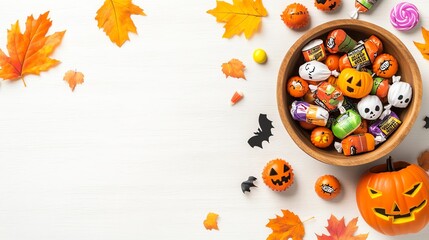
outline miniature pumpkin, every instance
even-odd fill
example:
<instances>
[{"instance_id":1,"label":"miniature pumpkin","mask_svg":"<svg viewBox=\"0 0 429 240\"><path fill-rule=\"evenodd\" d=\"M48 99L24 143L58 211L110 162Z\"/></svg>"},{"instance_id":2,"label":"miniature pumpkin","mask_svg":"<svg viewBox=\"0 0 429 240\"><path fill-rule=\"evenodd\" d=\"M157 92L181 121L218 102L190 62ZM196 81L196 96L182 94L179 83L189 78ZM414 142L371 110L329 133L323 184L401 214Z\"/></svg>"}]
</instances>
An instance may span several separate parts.
<instances>
[{"instance_id":1,"label":"miniature pumpkin","mask_svg":"<svg viewBox=\"0 0 429 240\"><path fill-rule=\"evenodd\" d=\"M330 200L336 197L340 194L341 190L341 185L337 178L335 176L329 175L326 175L319 177L315 183L315 191L319 197L326 200Z\"/></svg>"},{"instance_id":2,"label":"miniature pumpkin","mask_svg":"<svg viewBox=\"0 0 429 240\"><path fill-rule=\"evenodd\" d=\"M398 70L398 63L396 59L392 55L384 53L376 57L373 64L373 72L378 76L385 78L389 78L396 74Z\"/></svg>"},{"instance_id":3,"label":"miniature pumpkin","mask_svg":"<svg viewBox=\"0 0 429 240\"><path fill-rule=\"evenodd\" d=\"M362 98L366 96L371 92L373 84L373 79L371 75L367 72L361 72L355 69L351 68L347 68L340 72L337 82L338 87L340 88L344 95L353 98Z\"/></svg>"},{"instance_id":4,"label":"miniature pumpkin","mask_svg":"<svg viewBox=\"0 0 429 240\"><path fill-rule=\"evenodd\" d=\"M376 230L387 235L398 235L418 232L425 227L429 220L429 176L423 169L416 165L405 162L395 162L393 165L390 156L386 164L375 166L362 176L357 186L356 193L356 199L358 207L362 216L367 223Z\"/></svg>"},{"instance_id":5,"label":"miniature pumpkin","mask_svg":"<svg viewBox=\"0 0 429 240\"><path fill-rule=\"evenodd\" d=\"M275 191L283 191L287 189L293 182L294 178L293 170L290 164L284 160L280 159L274 159L267 163L262 173L262 177L266 185L270 188Z\"/></svg>"},{"instance_id":6,"label":"miniature pumpkin","mask_svg":"<svg viewBox=\"0 0 429 240\"><path fill-rule=\"evenodd\" d=\"M332 132L329 128L323 127L318 127L314 129L313 128L310 139L313 145L319 148L325 148L329 147L332 143L334 139L333 133Z\"/></svg>"},{"instance_id":7,"label":"miniature pumpkin","mask_svg":"<svg viewBox=\"0 0 429 240\"><path fill-rule=\"evenodd\" d=\"M319 10L326 11L331 11L335 9L340 6L341 2L341 0L315 0L314 6L315 5Z\"/></svg>"},{"instance_id":8,"label":"miniature pumpkin","mask_svg":"<svg viewBox=\"0 0 429 240\"><path fill-rule=\"evenodd\" d=\"M295 97L297 98L302 97L308 92L309 88L308 84L305 80L298 76L294 76L290 78L287 83L287 90L291 96Z\"/></svg>"}]
</instances>

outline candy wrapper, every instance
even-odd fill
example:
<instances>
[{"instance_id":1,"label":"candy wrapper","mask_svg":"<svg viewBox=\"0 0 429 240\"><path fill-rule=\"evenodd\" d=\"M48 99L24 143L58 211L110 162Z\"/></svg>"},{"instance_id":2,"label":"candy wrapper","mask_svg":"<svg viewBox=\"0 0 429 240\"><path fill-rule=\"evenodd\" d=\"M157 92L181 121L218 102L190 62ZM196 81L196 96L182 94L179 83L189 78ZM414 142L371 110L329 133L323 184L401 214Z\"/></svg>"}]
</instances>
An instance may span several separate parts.
<instances>
[{"instance_id":1,"label":"candy wrapper","mask_svg":"<svg viewBox=\"0 0 429 240\"><path fill-rule=\"evenodd\" d=\"M331 84L327 82L323 82L313 89L313 85L310 89L310 90L314 90L313 92L315 97L314 102L318 105L322 107L331 112L336 110L340 107L341 107L344 100L344 97L340 89L334 85Z\"/></svg>"},{"instance_id":2,"label":"candy wrapper","mask_svg":"<svg viewBox=\"0 0 429 240\"><path fill-rule=\"evenodd\" d=\"M335 141L334 146L339 153L343 152L344 155L348 156L371 151L375 149L375 141L374 136L368 133L362 133L364 134L353 135L349 136L341 141L341 144L340 142L336 142Z\"/></svg>"},{"instance_id":3,"label":"candy wrapper","mask_svg":"<svg viewBox=\"0 0 429 240\"><path fill-rule=\"evenodd\" d=\"M355 3L355 10L350 13L350 17L353 19L357 19L359 14L359 13L363 13L368 11L369 10L374 6L377 1L378 0L356 0Z\"/></svg>"},{"instance_id":4,"label":"candy wrapper","mask_svg":"<svg viewBox=\"0 0 429 240\"><path fill-rule=\"evenodd\" d=\"M338 77L339 73L336 70L332 71L323 63L313 60L312 61L302 64L299 68L299 73L300 77L306 80L313 81L322 81L327 79L332 75L336 77Z\"/></svg>"},{"instance_id":5,"label":"candy wrapper","mask_svg":"<svg viewBox=\"0 0 429 240\"><path fill-rule=\"evenodd\" d=\"M374 61L378 53L379 47L372 41L365 41L364 43L359 44L353 49L349 52L341 57L340 58L339 63L340 69L341 71L346 68L353 68L370 66Z\"/></svg>"},{"instance_id":6,"label":"candy wrapper","mask_svg":"<svg viewBox=\"0 0 429 240\"><path fill-rule=\"evenodd\" d=\"M371 95L375 95L382 99L386 97L388 93L389 89L389 84L388 80L383 78L377 77L374 78L373 87L370 93Z\"/></svg>"},{"instance_id":7,"label":"candy wrapper","mask_svg":"<svg viewBox=\"0 0 429 240\"><path fill-rule=\"evenodd\" d=\"M327 48L330 53L346 52L346 53L353 49L357 44L357 42L348 35L344 30L340 29L337 29L330 32L327 37L326 44Z\"/></svg>"},{"instance_id":8,"label":"candy wrapper","mask_svg":"<svg viewBox=\"0 0 429 240\"><path fill-rule=\"evenodd\" d=\"M411 101L412 97L412 88L410 84L406 82L402 82L400 81L401 77L399 76L393 76L392 79L393 84L389 87L388 95L387 96L388 102L389 104L384 107L385 111L381 114L380 118L382 119L389 115L391 110L390 111L391 107L402 108L406 108Z\"/></svg>"},{"instance_id":9,"label":"candy wrapper","mask_svg":"<svg viewBox=\"0 0 429 240\"><path fill-rule=\"evenodd\" d=\"M336 119L333 123L331 128L333 133L337 138L342 139L351 134L360 126L362 120L360 115L359 114L356 110L350 109L344 113L337 117Z\"/></svg>"},{"instance_id":10,"label":"candy wrapper","mask_svg":"<svg viewBox=\"0 0 429 240\"><path fill-rule=\"evenodd\" d=\"M374 136L377 143L377 144L386 141L389 136L400 126L402 122L396 114L392 111L390 111L389 115L388 115L382 119L379 119L369 126L369 133L370 133Z\"/></svg>"},{"instance_id":11,"label":"candy wrapper","mask_svg":"<svg viewBox=\"0 0 429 240\"><path fill-rule=\"evenodd\" d=\"M292 104L290 112L294 120L300 121L304 121L318 126L324 126L328 123L329 115L328 111L323 108L319 106L310 104L306 102L300 101L294 101Z\"/></svg>"},{"instance_id":12,"label":"candy wrapper","mask_svg":"<svg viewBox=\"0 0 429 240\"><path fill-rule=\"evenodd\" d=\"M315 39L310 42L305 46L303 47L302 51L305 61L308 62L314 60L318 61L322 61L327 57L324 44L323 45L323 40L319 39Z\"/></svg>"}]
</instances>

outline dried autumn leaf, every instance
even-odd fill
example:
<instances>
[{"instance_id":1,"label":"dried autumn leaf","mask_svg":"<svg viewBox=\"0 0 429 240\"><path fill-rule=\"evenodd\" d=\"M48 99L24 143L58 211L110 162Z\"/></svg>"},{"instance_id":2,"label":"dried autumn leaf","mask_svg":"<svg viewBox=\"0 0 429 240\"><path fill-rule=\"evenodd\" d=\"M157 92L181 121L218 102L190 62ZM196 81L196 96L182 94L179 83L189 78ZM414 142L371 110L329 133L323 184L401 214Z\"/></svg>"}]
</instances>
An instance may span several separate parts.
<instances>
[{"instance_id":1,"label":"dried autumn leaf","mask_svg":"<svg viewBox=\"0 0 429 240\"><path fill-rule=\"evenodd\" d=\"M103 29L105 33L109 36L110 40L116 44L120 47L129 39L128 32L137 33L136 27L131 19L131 15L139 15L146 16L142 9L138 6L133 4L131 0L105 0L104 4L98 10L95 18L98 22L98 27Z\"/></svg>"},{"instance_id":2,"label":"dried autumn leaf","mask_svg":"<svg viewBox=\"0 0 429 240\"><path fill-rule=\"evenodd\" d=\"M233 4L228 3L223 1L217 1L216 8L206 11L210 14L216 17L217 22L222 22L226 24L224 25L225 31L223 37L226 38L230 38L235 35L239 35L244 32L245 36L247 39L251 38L254 33L258 30L262 17L267 16L267 11L263 5L261 0L233 0Z\"/></svg>"},{"instance_id":3,"label":"dried autumn leaf","mask_svg":"<svg viewBox=\"0 0 429 240\"><path fill-rule=\"evenodd\" d=\"M424 58L429 60L429 31L428 31L423 27L422 26L421 30L425 43L419 43L414 41L415 46L416 46L423 56Z\"/></svg>"},{"instance_id":4,"label":"dried autumn leaf","mask_svg":"<svg viewBox=\"0 0 429 240\"><path fill-rule=\"evenodd\" d=\"M429 150L425 150L427 151L423 151L419 156L417 160L420 167L422 167L425 171L429 171Z\"/></svg>"},{"instance_id":5,"label":"dried autumn leaf","mask_svg":"<svg viewBox=\"0 0 429 240\"><path fill-rule=\"evenodd\" d=\"M244 73L245 66L243 64L240 60L236 59L231 59L229 62L225 63L222 64L222 71L226 76L226 77L230 76L236 78L241 78L246 79Z\"/></svg>"},{"instance_id":6,"label":"dried autumn leaf","mask_svg":"<svg viewBox=\"0 0 429 240\"><path fill-rule=\"evenodd\" d=\"M218 216L218 214L210 212L207 216L203 223L206 229L209 230L214 230L212 229L218 230L217 220Z\"/></svg>"},{"instance_id":7,"label":"dried autumn leaf","mask_svg":"<svg viewBox=\"0 0 429 240\"><path fill-rule=\"evenodd\" d=\"M61 42L66 31L59 32L46 36L47 33L53 22L48 17L49 12L46 12L35 19L32 15L27 18L25 32L21 33L18 21L12 25L7 35L7 47L9 55L8 57L0 48L0 78L7 80L15 80L22 79L25 86L24 76L31 74L39 75L41 71L46 71L52 67L56 66L60 61L49 57Z\"/></svg>"},{"instance_id":8,"label":"dried autumn leaf","mask_svg":"<svg viewBox=\"0 0 429 240\"><path fill-rule=\"evenodd\" d=\"M340 240L338 239L345 240L363 240L367 239L368 234L362 234L355 236L353 236L357 230L358 228L356 225L358 218L355 218L350 221L347 225L347 227L345 224L344 217L339 221L335 216L331 215L330 219L328 219L328 225L326 228L331 236L328 236L324 234L320 236L316 234L318 240Z\"/></svg>"},{"instance_id":9,"label":"dried autumn leaf","mask_svg":"<svg viewBox=\"0 0 429 240\"><path fill-rule=\"evenodd\" d=\"M70 70L66 72L63 79L64 80L67 82L68 82L69 86L70 87L73 92L77 84L82 84L84 81L84 77L83 73L71 70Z\"/></svg>"},{"instance_id":10,"label":"dried autumn leaf","mask_svg":"<svg viewBox=\"0 0 429 240\"><path fill-rule=\"evenodd\" d=\"M305 231L303 223L297 215L292 212L288 210L282 210L283 216L281 217L277 215L275 219L270 219L266 227L272 228L273 232L268 236L267 240L280 240L292 238L292 240L302 240L305 234Z\"/></svg>"}]
</instances>

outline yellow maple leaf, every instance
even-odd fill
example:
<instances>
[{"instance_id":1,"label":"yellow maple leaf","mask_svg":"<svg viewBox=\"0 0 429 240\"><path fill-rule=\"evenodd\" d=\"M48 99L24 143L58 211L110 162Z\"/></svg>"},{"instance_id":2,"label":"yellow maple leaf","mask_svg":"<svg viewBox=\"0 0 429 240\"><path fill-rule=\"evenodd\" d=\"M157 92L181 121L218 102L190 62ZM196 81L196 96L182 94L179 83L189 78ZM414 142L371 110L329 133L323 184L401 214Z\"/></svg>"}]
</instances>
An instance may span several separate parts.
<instances>
[{"instance_id":1,"label":"yellow maple leaf","mask_svg":"<svg viewBox=\"0 0 429 240\"><path fill-rule=\"evenodd\" d=\"M245 66L240 60L236 59L233 59L226 63L223 63L222 66L222 71L226 76L227 77L229 76L237 78L241 78L246 79L244 73Z\"/></svg>"},{"instance_id":2,"label":"yellow maple leaf","mask_svg":"<svg viewBox=\"0 0 429 240\"><path fill-rule=\"evenodd\" d=\"M138 6L133 4L131 0L105 0L104 4L98 10L95 18L98 22L98 27L103 29L105 33L109 36L110 40L116 44L120 47L129 39L128 32L137 33L136 27L131 19L131 15L139 15L146 16L142 9Z\"/></svg>"},{"instance_id":3,"label":"yellow maple leaf","mask_svg":"<svg viewBox=\"0 0 429 240\"><path fill-rule=\"evenodd\" d=\"M84 77L83 73L71 70L70 70L66 72L63 79L64 80L68 83L72 91L74 91L75 88L77 84L82 84L84 81Z\"/></svg>"},{"instance_id":4,"label":"yellow maple leaf","mask_svg":"<svg viewBox=\"0 0 429 240\"><path fill-rule=\"evenodd\" d=\"M7 80L16 80L21 79L25 83L23 77L29 74L34 74L39 75L41 71L46 71L60 63L58 60L49 57L60 44L65 33L65 31L59 32L46 36L47 33L53 22L48 17L49 12L46 12L35 19L32 15L27 18L25 32L21 33L18 20L12 25L7 35L7 47L9 55L8 57L0 48L0 78Z\"/></svg>"},{"instance_id":5,"label":"yellow maple leaf","mask_svg":"<svg viewBox=\"0 0 429 240\"><path fill-rule=\"evenodd\" d=\"M210 14L216 17L217 22L222 22L226 24L224 25L225 31L223 37L226 38L230 38L235 35L239 35L244 32L245 36L247 39L251 38L254 33L258 30L261 22L262 17L267 16L267 11L263 5L261 0L233 0L233 4L228 3L223 1L217 1L216 8L206 11Z\"/></svg>"},{"instance_id":6,"label":"yellow maple leaf","mask_svg":"<svg viewBox=\"0 0 429 240\"><path fill-rule=\"evenodd\" d=\"M415 46L416 46L421 53L424 58L429 60L429 31L428 31L423 27L422 26L421 30L425 43L419 43L414 41Z\"/></svg>"},{"instance_id":7,"label":"yellow maple leaf","mask_svg":"<svg viewBox=\"0 0 429 240\"><path fill-rule=\"evenodd\" d=\"M271 228L273 232L268 236L267 240L282 240L289 239L298 240L302 240L305 234L305 230L304 225L300 218L292 212L288 210L281 210L284 216L278 216L274 219L270 219L266 227Z\"/></svg>"}]
</instances>

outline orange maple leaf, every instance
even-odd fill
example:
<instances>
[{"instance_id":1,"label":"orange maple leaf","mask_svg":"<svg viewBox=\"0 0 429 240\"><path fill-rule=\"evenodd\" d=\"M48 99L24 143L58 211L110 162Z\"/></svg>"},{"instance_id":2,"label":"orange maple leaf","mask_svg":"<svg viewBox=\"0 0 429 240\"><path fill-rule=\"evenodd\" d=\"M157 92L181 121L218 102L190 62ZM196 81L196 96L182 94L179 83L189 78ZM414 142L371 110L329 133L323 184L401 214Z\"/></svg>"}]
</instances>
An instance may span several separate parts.
<instances>
[{"instance_id":1,"label":"orange maple leaf","mask_svg":"<svg viewBox=\"0 0 429 240\"><path fill-rule=\"evenodd\" d=\"M129 39L128 32L137 33L136 27L131 19L131 15L139 15L146 16L142 9L138 6L133 4L131 0L105 0L104 4L98 9L95 19L98 21L98 27L103 29L105 33L109 36L110 40L116 44L120 47Z\"/></svg>"},{"instance_id":2,"label":"orange maple leaf","mask_svg":"<svg viewBox=\"0 0 429 240\"><path fill-rule=\"evenodd\" d=\"M268 236L267 240L282 240L292 238L292 240L302 240L305 234L305 229L303 223L297 215L292 212L288 210L282 210L283 216L281 217L277 215L275 219L270 219L266 227L272 228L273 232Z\"/></svg>"},{"instance_id":3,"label":"orange maple leaf","mask_svg":"<svg viewBox=\"0 0 429 240\"><path fill-rule=\"evenodd\" d=\"M241 78L246 79L244 73L245 66L243 64L240 60L236 59L233 59L226 63L223 63L222 66L222 71L226 76L227 77L229 76L237 78Z\"/></svg>"},{"instance_id":4,"label":"orange maple leaf","mask_svg":"<svg viewBox=\"0 0 429 240\"><path fill-rule=\"evenodd\" d=\"M53 22L48 17L49 12L45 13L40 15L38 19L34 19L32 15L27 18L25 32L21 33L18 20L12 25L7 35L7 47L9 55L8 57L0 48L0 78L7 80L15 80L22 79L25 86L24 75L33 74L39 75L41 71L46 71L52 67L56 66L59 62L58 60L50 58L49 57L61 42L66 31L59 32L46 36L47 33Z\"/></svg>"},{"instance_id":5,"label":"orange maple leaf","mask_svg":"<svg viewBox=\"0 0 429 240\"><path fill-rule=\"evenodd\" d=\"M318 240L339 240L337 239L346 240L363 240L367 239L368 234L362 234L355 236L353 236L355 232L356 232L358 228L356 225L358 218L355 218L350 221L347 225L347 227L345 224L344 217L340 220L338 220L335 216L331 215L330 219L328 219L328 225L326 228L331 236L328 236L324 234L320 236L316 234Z\"/></svg>"},{"instance_id":6,"label":"orange maple leaf","mask_svg":"<svg viewBox=\"0 0 429 240\"><path fill-rule=\"evenodd\" d=\"M206 11L210 14L216 17L217 22L223 22L226 24L224 25L225 31L223 37L226 38L230 38L235 35L239 35L244 32L245 36L247 39L251 38L254 33L258 30L262 18L268 15L267 11L263 5L261 0L233 0L233 4L228 3L223 1L217 1L216 8Z\"/></svg>"},{"instance_id":7,"label":"orange maple leaf","mask_svg":"<svg viewBox=\"0 0 429 240\"><path fill-rule=\"evenodd\" d=\"M423 27L422 26L421 30L425 43L419 43L414 41L415 46L416 46L423 56L424 58L429 60L429 31L428 31Z\"/></svg>"},{"instance_id":8,"label":"orange maple leaf","mask_svg":"<svg viewBox=\"0 0 429 240\"><path fill-rule=\"evenodd\" d=\"M77 84L82 84L84 81L84 77L83 73L71 70L70 70L66 72L63 79L64 80L67 82L68 82L69 86L70 87L73 92Z\"/></svg>"},{"instance_id":9,"label":"orange maple leaf","mask_svg":"<svg viewBox=\"0 0 429 240\"><path fill-rule=\"evenodd\" d=\"M217 223L218 214L210 212L207 216L203 223L206 229L209 230L216 229L214 230L219 230Z\"/></svg>"}]
</instances>

